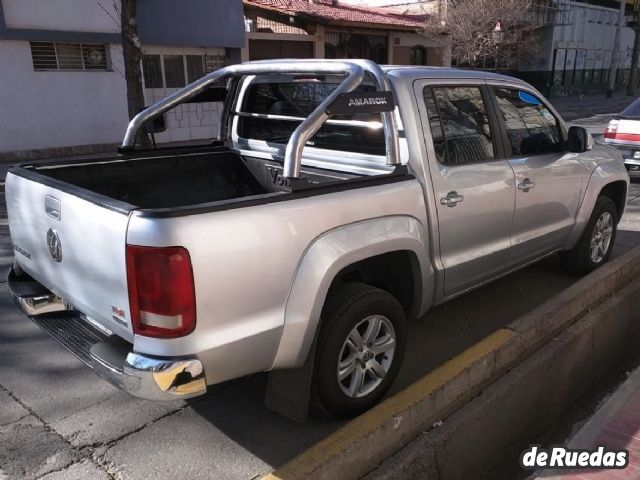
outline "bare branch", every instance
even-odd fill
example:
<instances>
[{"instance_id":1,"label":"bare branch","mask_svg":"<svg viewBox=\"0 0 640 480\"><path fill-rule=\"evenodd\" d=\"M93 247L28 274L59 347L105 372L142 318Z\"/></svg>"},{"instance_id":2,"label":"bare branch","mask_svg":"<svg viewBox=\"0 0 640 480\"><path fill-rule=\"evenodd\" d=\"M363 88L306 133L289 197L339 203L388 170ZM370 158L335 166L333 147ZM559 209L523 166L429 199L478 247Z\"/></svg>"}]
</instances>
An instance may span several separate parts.
<instances>
[{"instance_id":1,"label":"bare branch","mask_svg":"<svg viewBox=\"0 0 640 480\"><path fill-rule=\"evenodd\" d=\"M121 27L120 21L109 12L104 6L101 2L97 2L98 6L104 11L119 28ZM115 1L113 5L115 10L117 14L118 13L118 9L116 8Z\"/></svg>"},{"instance_id":2,"label":"bare branch","mask_svg":"<svg viewBox=\"0 0 640 480\"><path fill-rule=\"evenodd\" d=\"M428 19L422 32L437 47L450 48L452 56L461 65L477 67L487 60L494 61L499 59L501 64L511 66L516 63L518 57L536 45L539 27L533 20L531 13L531 0L450 0L444 4L445 8L440 18L433 16Z\"/></svg>"}]
</instances>

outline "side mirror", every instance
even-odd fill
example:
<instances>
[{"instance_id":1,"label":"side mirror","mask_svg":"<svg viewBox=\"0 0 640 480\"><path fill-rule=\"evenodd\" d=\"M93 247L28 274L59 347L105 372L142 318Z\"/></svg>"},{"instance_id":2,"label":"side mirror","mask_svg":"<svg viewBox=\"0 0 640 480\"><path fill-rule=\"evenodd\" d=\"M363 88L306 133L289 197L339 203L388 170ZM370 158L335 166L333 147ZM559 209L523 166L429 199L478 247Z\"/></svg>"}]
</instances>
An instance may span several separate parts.
<instances>
[{"instance_id":1,"label":"side mirror","mask_svg":"<svg viewBox=\"0 0 640 480\"><path fill-rule=\"evenodd\" d=\"M579 126L571 126L568 131L568 137L567 146L569 151L575 153L582 153L593 149L593 138L589 131L583 127Z\"/></svg>"}]
</instances>

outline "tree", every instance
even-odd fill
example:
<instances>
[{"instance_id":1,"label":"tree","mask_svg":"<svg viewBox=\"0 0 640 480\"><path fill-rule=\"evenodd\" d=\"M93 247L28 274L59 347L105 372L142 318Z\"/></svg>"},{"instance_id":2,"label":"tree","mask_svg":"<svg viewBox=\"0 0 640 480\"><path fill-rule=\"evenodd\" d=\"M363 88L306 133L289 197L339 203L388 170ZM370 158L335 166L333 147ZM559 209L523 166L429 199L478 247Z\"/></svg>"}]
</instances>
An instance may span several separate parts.
<instances>
[{"instance_id":1,"label":"tree","mask_svg":"<svg viewBox=\"0 0 640 480\"><path fill-rule=\"evenodd\" d=\"M635 35L634 39L632 55L632 61L630 71L630 75L626 93L627 96L635 96L638 80L638 70L640 51L640 9L637 0L634 9L633 19L634 27L634 31Z\"/></svg>"},{"instance_id":2,"label":"tree","mask_svg":"<svg viewBox=\"0 0 640 480\"><path fill-rule=\"evenodd\" d=\"M123 52L125 77L127 90L128 112L130 120L144 108L144 95L142 85L141 65L142 55L141 45L137 31L137 0L121 0L121 36Z\"/></svg>"},{"instance_id":3,"label":"tree","mask_svg":"<svg viewBox=\"0 0 640 480\"><path fill-rule=\"evenodd\" d=\"M538 33L538 25L529 14L531 10L531 0L444 0L440 15L429 17L422 32L436 47L449 48L452 56L459 64L472 67L481 67L487 60L492 62L498 58L501 65L509 67L517 66L517 57L536 44L536 37Z\"/></svg>"},{"instance_id":4,"label":"tree","mask_svg":"<svg viewBox=\"0 0 640 480\"><path fill-rule=\"evenodd\" d=\"M137 0L121 0L120 16L121 36L123 52L125 81L126 81L128 111L129 119L131 119L141 111L145 106L144 94L142 84L142 75L141 71L142 51L140 40L138 36L137 25ZM147 134L143 134L138 137L141 145L146 148L150 147L151 143Z\"/></svg>"},{"instance_id":5,"label":"tree","mask_svg":"<svg viewBox=\"0 0 640 480\"><path fill-rule=\"evenodd\" d=\"M137 30L137 0L113 0L112 9L106 7L101 2L97 2L98 6L109 16L120 29L123 54L124 72L114 66L114 70L121 74L125 80L127 97L128 115L130 120L142 110L145 106L141 69L142 51L141 44ZM151 147L151 142L147 134L138 136L143 147Z\"/></svg>"}]
</instances>

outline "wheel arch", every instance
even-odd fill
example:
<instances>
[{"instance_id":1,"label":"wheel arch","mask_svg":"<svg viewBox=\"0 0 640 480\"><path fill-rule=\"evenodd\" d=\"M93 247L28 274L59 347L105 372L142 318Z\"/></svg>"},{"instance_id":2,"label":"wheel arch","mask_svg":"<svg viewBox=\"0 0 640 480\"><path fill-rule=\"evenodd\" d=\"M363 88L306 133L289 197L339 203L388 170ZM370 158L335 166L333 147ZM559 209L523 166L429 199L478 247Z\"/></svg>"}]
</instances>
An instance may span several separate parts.
<instances>
[{"instance_id":1,"label":"wheel arch","mask_svg":"<svg viewBox=\"0 0 640 480\"><path fill-rule=\"evenodd\" d=\"M627 183L622 180L617 180L603 186L598 196L605 196L614 201L617 210L618 216L617 220L619 221L625 209L628 187Z\"/></svg>"},{"instance_id":2,"label":"wheel arch","mask_svg":"<svg viewBox=\"0 0 640 480\"><path fill-rule=\"evenodd\" d=\"M603 194L611 196L618 209L618 221L624 212L626 204L626 199L629 183L629 178L625 168L621 162L611 161L596 166L589 178L583 198L576 215L575 227L564 246L563 250L570 250L577 244L588 222L598 197Z\"/></svg>"},{"instance_id":3,"label":"wheel arch","mask_svg":"<svg viewBox=\"0 0 640 480\"><path fill-rule=\"evenodd\" d=\"M356 277L374 279L380 286L385 265L392 265L394 261L399 261L398 269L409 266L409 271L404 273L410 276L410 281L404 277L397 288L411 284L411 296L399 301L410 315L415 316L426 308L433 297L424 292L433 292L433 269L428 254L429 250L428 237L424 227L415 217L399 215L372 219L340 227L325 233L314 240L306 250L298 265L285 306L284 324L281 341L271 368L290 368L299 366L304 363L318 329L322 310L328 291L335 283ZM402 277L398 270L394 270L397 277Z\"/></svg>"},{"instance_id":4,"label":"wheel arch","mask_svg":"<svg viewBox=\"0 0 640 480\"><path fill-rule=\"evenodd\" d=\"M421 305L422 280L419 261L415 252L411 250L394 250L388 252L368 257L344 267L334 278L328 290L338 288L341 283L360 282L376 287L393 295L400 303L407 318L412 319L416 317Z\"/></svg>"}]
</instances>

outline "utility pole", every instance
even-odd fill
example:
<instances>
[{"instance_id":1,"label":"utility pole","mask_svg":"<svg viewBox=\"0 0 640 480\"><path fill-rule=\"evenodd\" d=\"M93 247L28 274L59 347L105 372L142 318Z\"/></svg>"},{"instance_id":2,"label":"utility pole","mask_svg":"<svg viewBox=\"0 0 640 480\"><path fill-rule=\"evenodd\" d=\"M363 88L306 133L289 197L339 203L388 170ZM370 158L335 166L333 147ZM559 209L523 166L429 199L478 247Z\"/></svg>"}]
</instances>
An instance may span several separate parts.
<instances>
[{"instance_id":1,"label":"utility pole","mask_svg":"<svg viewBox=\"0 0 640 480\"><path fill-rule=\"evenodd\" d=\"M618 20L615 36L610 65L609 73L608 86L606 94L606 98L611 98L613 95L615 87L615 79L618 66L618 61L620 46L621 31L624 24L626 0L620 0L620 6Z\"/></svg>"}]
</instances>

